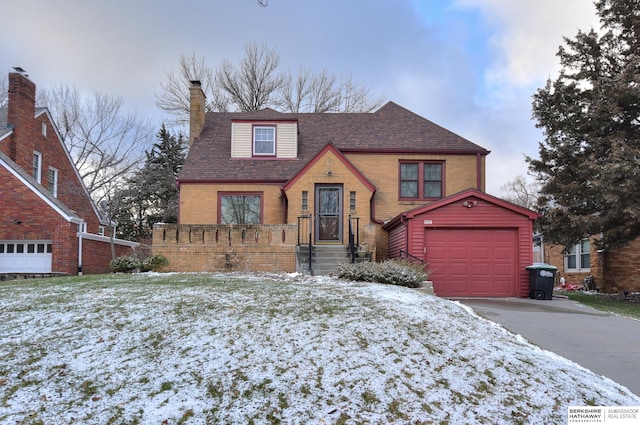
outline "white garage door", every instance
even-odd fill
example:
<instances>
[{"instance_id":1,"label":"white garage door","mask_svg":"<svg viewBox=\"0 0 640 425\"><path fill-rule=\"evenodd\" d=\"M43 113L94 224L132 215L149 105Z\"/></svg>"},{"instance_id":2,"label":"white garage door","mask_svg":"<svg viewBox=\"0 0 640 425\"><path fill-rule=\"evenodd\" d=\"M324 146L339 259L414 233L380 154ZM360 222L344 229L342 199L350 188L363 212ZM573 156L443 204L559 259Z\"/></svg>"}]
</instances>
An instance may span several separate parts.
<instances>
[{"instance_id":1,"label":"white garage door","mask_svg":"<svg viewBox=\"0 0 640 425\"><path fill-rule=\"evenodd\" d=\"M48 273L52 271L52 245L51 241L41 241L16 240L12 241L0 241L0 273Z\"/></svg>"}]
</instances>

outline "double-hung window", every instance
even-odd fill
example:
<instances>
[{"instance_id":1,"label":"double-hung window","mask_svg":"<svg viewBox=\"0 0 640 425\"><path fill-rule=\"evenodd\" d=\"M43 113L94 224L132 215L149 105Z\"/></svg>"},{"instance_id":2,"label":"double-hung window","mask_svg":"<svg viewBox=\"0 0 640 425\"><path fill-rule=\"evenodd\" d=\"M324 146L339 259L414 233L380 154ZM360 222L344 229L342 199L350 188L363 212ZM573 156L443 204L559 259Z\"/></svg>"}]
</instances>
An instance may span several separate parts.
<instances>
[{"instance_id":1,"label":"double-hung window","mask_svg":"<svg viewBox=\"0 0 640 425\"><path fill-rule=\"evenodd\" d=\"M564 256L564 266L566 272L590 272L590 243L589 239L584 239L579 243L573 246L572 246Z\"/></svg>"},{"instance_id":2,"label":"double-hung window","mask_svg":"<svg viewBox=\"0 0 640 425\"><path fill-rule=\"evenodd\" d=\"M400 185L399 190L401 199L434 199L443 197L443 162L400 162Z\"/></svg>"},{"instance_id":3,"label":"double-hung window","mask_svg":"<svg viewBox=\"0 0 640 425\"><path fill-rule=\"evenodd\" d=\"M41 183L42 171L42 155L38 152L34 152L33 155L33 160L32 175L35 180L39 183Z\"/></svg>"},{"instance_id":4,"label":"double-hung window","mask_svg":"<svg viewBox=\"0 0 640 425\"><path fill-rule=\"evenodd\" d=\"M58 181L58 170L54 168L49 168L48 175L48 190L52 193L54 197L57 197Z\"/></svg>"},{"instance_id":5,"label":"double-hung window","mask_svg":"<svg viewBox=\"0 0 640 425\"><path fill-rule=\"evenodd\" d=\"M253 156L275 156L276 152L276 126L255 126L253 129Z\"/></svg>"},{"instance_id":6,"label":"double-hung window","mask_svg":"<svg viewBox=\"0 0 640 425\"><path fill-rule=\"evenodd\" d=\"M219 193L219 223L227 225L234 224L262 224L262 193L239 193L235 194Z\"/></svg>"}]
</instances>

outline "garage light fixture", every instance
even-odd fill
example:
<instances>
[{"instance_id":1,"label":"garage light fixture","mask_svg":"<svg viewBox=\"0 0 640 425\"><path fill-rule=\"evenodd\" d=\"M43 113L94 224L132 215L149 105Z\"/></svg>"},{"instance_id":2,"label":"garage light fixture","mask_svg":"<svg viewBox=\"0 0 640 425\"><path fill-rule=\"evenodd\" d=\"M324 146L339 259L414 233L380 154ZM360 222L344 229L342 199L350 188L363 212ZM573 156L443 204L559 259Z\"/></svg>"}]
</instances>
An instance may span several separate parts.
<instances>
[{"instance_id":1,"label":"garage light fixture","mask_svg":"<svg viewBox=\"0 0 640 425\"><path fill-rule=\"evenodd\" d=\"M475 200L468 200L463 202L463 206L468 207L466 208L471 208L477 205L477 201Z\"/></svg>"},{"instance_id":2,"label":"garage light fixture","mask_svg":"<svg viewBox=\"0 0 640 425\"><path fill-rule=\"evenodd\" d=\"M17 218L15 219L14 220L15 224L19 225L20 224L23 222L18 218Z\"/></svg>"}]
</instances>

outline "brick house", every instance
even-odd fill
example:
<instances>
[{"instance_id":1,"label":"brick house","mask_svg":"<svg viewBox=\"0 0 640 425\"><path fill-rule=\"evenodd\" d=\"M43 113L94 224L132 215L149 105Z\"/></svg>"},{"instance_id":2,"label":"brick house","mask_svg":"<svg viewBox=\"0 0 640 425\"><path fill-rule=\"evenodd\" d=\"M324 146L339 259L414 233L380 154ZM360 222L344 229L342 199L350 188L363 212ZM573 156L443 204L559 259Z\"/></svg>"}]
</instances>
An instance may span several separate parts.
<instances>
[{"instance_id":1,"label":"brick house","mask_svg":"<svg viewBox=\"0 0 640 425\"><path fill-rule=\"evenodd\" d=\"M586 238L565 250L563 246L544 243L543 251L544 261L558 268L557 276L558 284L562 277L566 283L579 284L588 276L593 277L595 286L605 292L614 292L629 291L640 292L640 238L632 241L622 247L605 250L599 250L593 238Z\"/></svg>"},{"instance_id":2,"label":"brick house","mask_svg":"<svg viewBox=\"0 0 640 425\"><path fill-rule=\"evenodd\" d=\"M36 86L20 68L18 72L10 72L9 77L8 106L0 109L0 209L2 213L0 220L0 275L55 273L65 274L110 272L109 262L112 256L111 238L104 235L112 226L97 211L62 140L47 108L35 107ZM129 253L136 243L116 239L113 244L117 256Z\"/></svg>"},{"instance_id":3,"label":"brick house","mask_svg":"<svg viewBox=\"0 0 640 425\"><path fill-rule=\"evenodd\" d=\"M383 224L403 213L469 189L483 192L485 188L485 160L488 150L392 102L386 104L373 113L282 113L269 109L246 113L205 112L205 98L198 81L191 88L190 150L178 180L180 192L178 225L157 225L154 230L153 252L169 257L172 271L240 270L305 271L311 269L316 275L334 271L337 261L350 261L355 250L361 250L365 258L380 260L389 258L389 234ZM324 265L321 257L334 257L333 264Z\"/></svg>"}]
</instances>

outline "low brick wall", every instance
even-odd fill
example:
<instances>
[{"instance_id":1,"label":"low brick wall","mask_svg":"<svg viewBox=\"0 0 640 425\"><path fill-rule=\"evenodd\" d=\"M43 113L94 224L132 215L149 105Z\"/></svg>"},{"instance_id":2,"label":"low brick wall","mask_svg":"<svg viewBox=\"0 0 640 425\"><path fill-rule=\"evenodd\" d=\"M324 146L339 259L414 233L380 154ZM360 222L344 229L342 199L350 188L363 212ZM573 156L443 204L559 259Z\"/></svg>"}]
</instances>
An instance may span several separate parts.
<instances>
[{"instance_id":1,"label":"low brick wall","mask_svg":"<svg viewBox=\"0 0 640 425\"><path fill-rule=\"evenodd\" d=\"M255 272L296 272L297 225L192 225L156 224L153 231L152 250L154 255L162 255L168 258L170 266L165 271L188 272L238 271Z\"/></svg>"}]
</instances>

